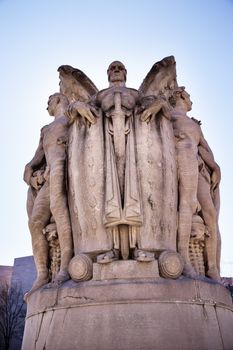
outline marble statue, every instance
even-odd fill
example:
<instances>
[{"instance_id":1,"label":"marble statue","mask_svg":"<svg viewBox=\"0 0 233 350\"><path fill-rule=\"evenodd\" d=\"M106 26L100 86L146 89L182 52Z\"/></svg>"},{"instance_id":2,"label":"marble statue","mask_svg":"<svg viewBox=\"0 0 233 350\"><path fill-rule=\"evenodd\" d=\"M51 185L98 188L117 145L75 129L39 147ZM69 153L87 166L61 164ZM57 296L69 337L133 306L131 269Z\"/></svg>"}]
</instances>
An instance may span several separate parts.
<instances>
[{"instance_id":1,"label":"marble statue","mask_svg":"<svg viewBox=\"0 0 233 350\"><path fill-rule=\"evenodd\" d=\"M220 203L219 186L221 175L220 169L218 165L214 160L214 156L206 141L204 139L205 147L199 144L198 149L199 172L198 179L198 187L197 196L199 203L201 207L201 214L204 220L207 227L208 233L208 237L205 242L206 246L206 253L208 264L208 276L215 278L220 274L220 266L221 244L221 238L219 230L218 219L220 207ZM215 271L217 266L218 272Z\"/></svg>"},{"instance_id":2,"label":"marble statue","mask_svg":"<svg viewBox=\"0 0 233 350\"><path fill-rule=\"evenodd\" d=\"M48 113L56 118L51 124L42 128L39 146L32 160L26 165L24 179L29 186L28 203L29 226L32 238L32 244L38 275L32 289L34 291L51 280L51 270L53 276L51 285L58 285L70 278L69 267L73 258L81 259L77 265L84 264L87 273L74 279L78 281L90 279L92 275L92 264L109 264L121 260L125 261L130 260L145 264L160 259L161 273L163 277L178 278L181 272L189 278L196 278L203 274L215 280L220 280L220 248L221 242L218 225L220 168L216 163L212 152L203 135L199 122L187 115L193 105L184 87L179 87L176 78L176 63L174 57L170 56L154 64L138 89L126 87L127 70L122 62L115 61L110 64L107 71L109 87L99 91L92 81L80 70L67 65L58 67L60 82L60 92L50 96L48 103ZM169 270L168 259L176 259L178 275ZM193 252L194 247L200 251L196 256ZM196 234L197 227L202 234ZM76 266L74 259L71 266Z\"/></svg>"},{"instance_id":3,"label":"marble statue","mask_svg":"<svg viewBox=\"0 0 233 350\"><path fill-rule=\"evenodd\" d=\"M174 104L171 113L171 119L173 126L175 140L177 161L179 184L178 230L178 250L183 257L185 262L184 269L185 274L191 277L195 277L196 273L193 268L190 261L188 249L193 216L198 211L198 200L201 206L203 216L211 238L206 240L208 266L207 275L215 280L220 278L217 266L217 228L216 211L211 198L211 188L215 188L219 182L217 173L218 167L212 159L213 166L208 159L213 157L209 147L203 136L199 123L188 117L186 113L191 110L192 103L189 95L182 86L174 92L173 97ZM198 156L199 152L204 162L206 162L211 170L211 184L207 191L205 187L202 183L202 178L199 174L199 167Z\"/></svg>"},{"instance_id":4,"label":"marble statue","mask_svg":"<svg viewBox=\"0 0 233 350\"><path fill-rule=\"evenodd\" d=\"M41 135L39 145L33 158L25 167L24 178L25 182L31 187L28 198L29 229L31 233L33 253L37 270L37 278L32 287L31 292L49 282L49 263L48 259L49 253L49 245L43 231L50 221L52 216L56 224L61 252L61 262L60 269L54 280L54 284L59 284L69 279L68 265L73 254L73 250L70 218L67 199L66 177L67 149L69 122L68 118L64 114L68 104L68 100L64 95L57 93L50 96L47 109L50 115L55 117L53 122L43 127L41 131Z\"/></svg>"},{"instance_id":5,"label":"marble statue","mask_svg":"<svg viewBox=\"0 0 233 350\"><path fill-rule=\"evenodd\" d=\"M58 68L60 92L49 97L48 113L55 118L52 123L42 128L39 146L30 162L26 165L24 178L28 186L27 207L33 250L37 271L37 278L25 299L27 303L27 313L22 350L43 349L57 350L79 348L85 350L100 349L104 350L167 349L231 349L233 342L232 326L233 322L232 298L229 291L220 282L220 261L221 241L218 220L220 204L219 191L221 173L212 151L203 134L200 122L189 115L193 106L189 94L177 81L175 59L171 55L154 64L138 89L127 86L127 69L121 61L112 61L107 70L108 86L100 91L87 75L80 70L64 64Z\"/></svg>"},{"instance_id":6,"label":"marble statue","mask_svg":"<svg viewBox=\"0 0 233 350\"><path fill-rule=\"evenodd\" d=\"M68 113L73 123L70 128L70 135L68 169L69 177L72 226L75 254L84 253L96 257L99 263L108 263L120 258L125 259L132 258L142 262L155 260L155 252L160 252L164 250L176 250L176 225L177 187L175 153L172 126L166 115L166 105L160 101L164 98L157 95L157 83L155 77L157 70L163 73L164 66L168 71L175 63L173 58L169 57L154 67L152 72L146 78L139 90L132 89L125 86L127 72L123 64L117 61L111 63L107 71L109 83L109 87L101 91L90 89L89 98L82 97L78 88L74 91L74 82L70 85L71 77L86 89L93 85L86 76L84 81L83 73L68 66L59 67L61 92L76 101L70 104ZM162 86L170 92L171 86L176 85L176 75L166 71ZM153 113L149 111L153 107Z\"/></svg>"}]
</instances>

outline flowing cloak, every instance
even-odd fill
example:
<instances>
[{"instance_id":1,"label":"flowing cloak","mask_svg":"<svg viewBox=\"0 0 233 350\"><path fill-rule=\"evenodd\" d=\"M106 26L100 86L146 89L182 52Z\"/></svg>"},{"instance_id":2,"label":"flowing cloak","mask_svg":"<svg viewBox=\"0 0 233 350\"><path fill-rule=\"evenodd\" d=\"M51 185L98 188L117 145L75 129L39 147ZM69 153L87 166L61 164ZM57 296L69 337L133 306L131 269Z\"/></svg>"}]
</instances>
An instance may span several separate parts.
<instances>
[{"instance_id":1,"label":"flowing cloak","mask_svg":"<svg viewBox=\"0 0 233 350\"><path fill-rule=\"evenodd\" d=\"M113 246L113 240L110 228L105 228L103 221L103 217L105 201L105 193L104 189L105 181L105 150L103 127L103 119L101 115L97 120L95 124L90 127L76 120L71 126L70 129L68 153L68 175L69 201L75 254L80 253L99 253L105 251L111 250Z\"/></svg>"},{"instance_id":2,"label":"flowing cloak","mask_svg":"<svg viewBox=\"0 0 233 350\"><path fill-rule=\"evenodd\" d=\"M176 251L177 215L177 175L176 160L173 131L171 122L161 115L148 123L141 121L138 115L135 119L136 151L137 157L138 176L141 189L141 196L143 212L143 224L140 228L140 232L138 236L138 248L151 251L171 250Z\"/></svg>"},{"instance_id":3,"label":"flowing cloak","mask_svg":"<svg viewBox=\"0 0 233 350\"><path fill-rule=\"evenodd\" d=\"M163 115L148 123L140 121L140 115L133 113L131 121L131 132L127 139L126 151L125 190L124 196L126 201L124 219L135 228L136 236L136 244L138 248L150 251L176 250L177 212L177 180L175 152L172 125ZM121 217L121 209L117 215L119 207L119 186L116 173L116 163L110 138L106 132L106 116L102 114L94 125L88 126L76 121L71 125L70 130L68 153L68 163L69 199L75 254L79 253L98 254L114 248L114 236L111 226L114 226L114 218Z\"/></svg>"},{"instance_id":4,"label":"flowing cloak","mask_svg":"<svg viewBox=\"0 0 233 350\"><path fill-rule=\"evenodd\" d=\"M80 253L98 254L117 247L117 225L124 221L129 227L130 248L136 247L149 251L176 250L177 220L177 181L176 160L172 124L162 115L147 123L142 121L136 107L132 112L130 118L130 132L126 139L124 202L124 209L120 204L119 183L117 177L117 169L112 140L107 130L107 116L103 114L98 117L96 123L90 127L77 120L70 127L68 154L68 172L69 204L71 219L75 254ZM154 64L143 81L138 91L140 95L146 97L157 96L161 93L165 95L167 100L177 86L176 77L176 62L172 55ZM58 70L60 74L60 90L71 102L74 100L88 102L98 91L92 81L81 71L70 66L61 66Z\"/></svg>"}]
</instances>

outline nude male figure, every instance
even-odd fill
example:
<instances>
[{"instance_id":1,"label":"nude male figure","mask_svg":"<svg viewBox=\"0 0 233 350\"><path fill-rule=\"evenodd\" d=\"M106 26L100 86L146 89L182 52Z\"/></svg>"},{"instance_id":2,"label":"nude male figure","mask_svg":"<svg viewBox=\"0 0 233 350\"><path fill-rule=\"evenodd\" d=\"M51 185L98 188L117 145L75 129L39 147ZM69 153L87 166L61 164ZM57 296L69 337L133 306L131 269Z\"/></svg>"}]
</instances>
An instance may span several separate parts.
<instances>
[{"instance_id":1,"label":"nude male figure","mask_svg":"<svg viewBox=\"0 0 233 350\"><path fill-rule=\"evenodd\" d=\"M37 187L33 178L34 171L41 167L42 162L46 162L46 169L44 175L46 181L39 190L34 200L33 206L29 215L29 228L31 233L33 253L37 270L37 278L32 287L30 293L49 282L48 257L48 243L42 231L49 222L52 215L56 223L61 251L61 263L60 270L53 283L59 284L69 279L68 266L73 254L71 227L66 192L66 148L68 137L69 119L64 115L68 105L68 99L63 95L57 93L49 97L47 110L49 114L55 118L53 122L43 127L41 131L41 135L39 145L32 160L25 166L24 179L28 186Z\"/></svg>"},{"instance_id":2,"label":"nude male figure","mask_svg":"<svg viewBox=\"0 0 233 350\"><path fill-rule=\"evenodd\" d=\"M198 199L202 207L203 218L208 228L211 239L207 243L207 270L206 274L211 278L218 280L220 279L219 272L217 266L217 226L216 215L214 209L214 205L210 208L209 204L204 202L204 198L201 194L198 156L198 152L202 149L201 156L203 160L210 164L209 158L211 154L209 147L203 136L200 125L187 116L187 112L191 110L192 104L189 94L183 88L179 88L175 93L174 97L175 103L174 107L171 111L171 120L173 124L173 128L175 137L179 184L178 186L179 190L178 237L178 251L182 256L184 260L184 274L190 277L195 277L196 275L189 258L188 249L192 223L192 217L197 212ZM212 168L212 182L216 182L216 167Z\"/></svg>"}]
</instances>

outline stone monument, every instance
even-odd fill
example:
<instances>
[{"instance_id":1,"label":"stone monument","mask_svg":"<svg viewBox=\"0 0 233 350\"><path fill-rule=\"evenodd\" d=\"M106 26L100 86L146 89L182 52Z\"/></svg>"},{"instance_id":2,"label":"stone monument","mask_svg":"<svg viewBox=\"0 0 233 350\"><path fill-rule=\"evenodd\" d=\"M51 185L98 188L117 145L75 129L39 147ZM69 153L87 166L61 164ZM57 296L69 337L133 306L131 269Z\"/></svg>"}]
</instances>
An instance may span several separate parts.
<instances>
[{"instance_id":1,"label":"stone monument","mask_svg":"<svg viewBox=\"0 0 233 350\"><path fill-rule=\"evenodd\" d=\"M221 242L218 224L220 169L201 129L201 122L187 115L192 106L189 94L177 83L175 58L171 55L154 64L138 90L126 87L127 70L121 62L115 61L110 64L107 71L109 87L100 91L81 70L65 65L59 67L60 92L50 95L47 108L54 121L42 128L39 145L33 158L25 167L24 179L29 186L27 204L33 251L37 270L37 278L31 289L25 296L28 306L23 345L23 350L42 349L124 350L139 349L233 349L233 307L230 293L220 282L220 258Z\"/></svg>"}]
</instances>

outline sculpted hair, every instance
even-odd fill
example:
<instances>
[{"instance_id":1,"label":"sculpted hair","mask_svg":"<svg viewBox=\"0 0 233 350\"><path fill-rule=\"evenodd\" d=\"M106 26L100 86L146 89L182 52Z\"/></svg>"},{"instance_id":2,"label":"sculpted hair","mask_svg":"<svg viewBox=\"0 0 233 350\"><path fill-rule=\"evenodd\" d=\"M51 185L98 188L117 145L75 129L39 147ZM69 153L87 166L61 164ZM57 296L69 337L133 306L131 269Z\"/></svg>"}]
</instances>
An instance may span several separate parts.
<instances>
[{"instance_id":1,"label":"sculpted hair","mask_svg":"<svg viewBox=\"0 0 233 350\"><path fill-rule=\"evenodd\" d=\"M60 93L55 93L49 96L49 101L54 98L58 99L57 100L57 103L61 103L59 102L63 103L63 104L68 106L69 104L69 102L66 96Z\"/></svg>"},{"instance_id":2,"label":"sculpted hair","mask_svg":"<svg viewBox=\"0 0 233 350\"><path fill-rule=\"evenodd\" d=\"M173 108L174 106L175 108L177 100L180 98L182 98L183 92L185 92L185 88L186 87L182 86L180 87L179 87L176 89L174 91L172 95L172 96L169 97L169 102Z\"/></svg>"}]
</instances>

